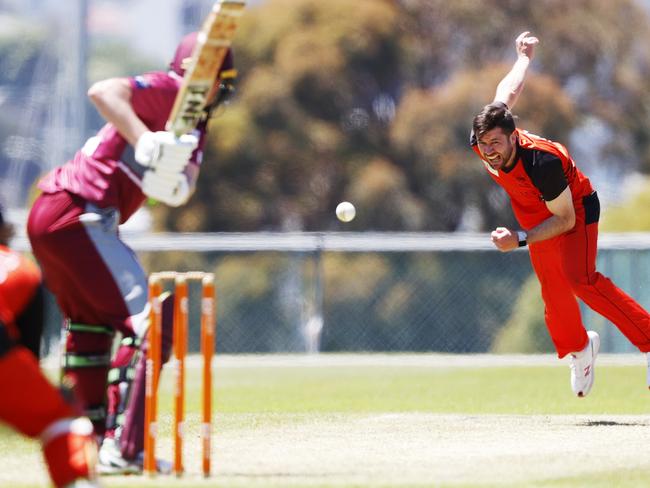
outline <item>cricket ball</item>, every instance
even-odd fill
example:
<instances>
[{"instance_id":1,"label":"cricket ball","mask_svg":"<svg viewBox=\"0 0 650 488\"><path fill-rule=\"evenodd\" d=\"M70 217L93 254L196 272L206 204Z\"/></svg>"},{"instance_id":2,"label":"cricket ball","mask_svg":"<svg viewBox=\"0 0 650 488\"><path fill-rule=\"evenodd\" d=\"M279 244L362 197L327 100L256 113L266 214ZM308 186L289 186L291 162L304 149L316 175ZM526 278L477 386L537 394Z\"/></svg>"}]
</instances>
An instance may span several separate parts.
<instances>
[{"instance_id":1,"label":"cricket ball","mask_svg":"<svg viewBox=\"0 0 650 488\"><path fill-rule=\"evenodd\" d=\"M355 218L356 212L354 205L349 202L345 201L338 204L336 208L336 214L338 219L343 222L349 222Z\"/></svg>"}]
</instances>

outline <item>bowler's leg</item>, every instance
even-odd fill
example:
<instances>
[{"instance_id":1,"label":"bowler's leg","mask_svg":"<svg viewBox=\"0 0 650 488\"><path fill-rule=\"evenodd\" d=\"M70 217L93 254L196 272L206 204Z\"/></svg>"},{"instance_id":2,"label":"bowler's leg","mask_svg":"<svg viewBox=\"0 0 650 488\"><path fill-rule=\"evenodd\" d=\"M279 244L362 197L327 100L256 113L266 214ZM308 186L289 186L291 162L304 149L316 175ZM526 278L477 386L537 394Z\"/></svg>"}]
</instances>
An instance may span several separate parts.
<instances>
[{"instance_id":1,"label":"bowler's leg","mask_svg":"<svg viewBox=\"0 0 650 488\"><path fill-rule=\"evenodd\" d=\"M581 351L588 342L587 334L582 322L579 307L570 284L563 273L562 257L556 242L547 241L539 245L531 245L530 250L531 262L541 285L542 295L545 306L545 321L558 355L561 358L572 352Z\"/></svg>"},{"instance_id":2,"label":"bowler's leg","mask_svg":"<svg viewBox=\"0 0 650 488\"><path fill-rule=\"evenodd\" d=\"M575 294L586 303L589 307L609 320L642 352L650 352L650 314L631 297L619 288L607 277L596 271L596 264L598 229L598 223L586 225L577 222L575 231L563 237L562 242L564 259L563 266Z\"/></svg>"}]
</instances>

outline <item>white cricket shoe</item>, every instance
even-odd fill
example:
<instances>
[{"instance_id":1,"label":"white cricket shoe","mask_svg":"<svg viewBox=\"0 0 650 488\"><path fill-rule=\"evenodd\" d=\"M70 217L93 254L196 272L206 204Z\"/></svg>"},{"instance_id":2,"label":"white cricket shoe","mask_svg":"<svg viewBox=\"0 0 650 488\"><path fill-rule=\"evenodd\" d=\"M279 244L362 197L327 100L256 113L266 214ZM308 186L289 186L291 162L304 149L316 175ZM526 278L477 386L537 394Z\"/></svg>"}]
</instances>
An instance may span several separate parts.
<instances>
[{"instance_id":1,"label":"white cricket shoe","mask_svg":"<svg viewBox=\"0 0 650 488\"><path fill-rule=\"evenodd\" d=\"M64 486L63 488L101 488L97 481L93 480L85 479L78 479Z\"/></svg>"},{"instance_id":2,"label":"white cricket shoe","mask_svg":"<svg viewBox=\"0 0 650 488\"><path fill-rule=\"evenodd\" d=\"M98 460L98 471L100 475L135 475L143 473L143 453L138 454L135 460L128 460L123 457L116 440L112 438L105 438L102 443L99 453ZM173 465L168 461L160 459L156 459L156 468L158 473L163 474L171 474Z\"/></svg>"},{"instance_id":3,"label":"white cricket shoe","mask_svg":"<svg viewBox=\"0 0 650 488\"><path fill-rule=\"evenodd\" d=\"M119 475L142 474L144 462L144 453L140 452L134 460L124 459L120 447L115 439L105 438L99 450L97 469L100 475ZM173 468L172 463L163 459L156 459L156 471L161 474L170 474Z\"/></svg>"},{"instance_id":4,"label":"white cricket shoe","mask_svg":"<svg viewBox=\"0 0 650 488\"><path fill-rule=\"evenodd\" d=\"M98 455L98 471L100 475L123 475L138 474L142 473L142 466L135 461L127 460L123 458L118 444L114 438L105 438L102 443Z\"/></svg>"},{"instance_id":5,"label":"white cricket shoe","mask_svg":"<svg viewBox=\"0 0 650 488\"><path fill-rule=\"evenodd\" d=\"M599 335L594 331L588 331L587 333L589 340L588 344L582 351L570 354L571 381L572 391L579 397L585 397L590 391L593 385L595 373L595 361L599 350L600 342Z\"/></svg>"}]
</instances>

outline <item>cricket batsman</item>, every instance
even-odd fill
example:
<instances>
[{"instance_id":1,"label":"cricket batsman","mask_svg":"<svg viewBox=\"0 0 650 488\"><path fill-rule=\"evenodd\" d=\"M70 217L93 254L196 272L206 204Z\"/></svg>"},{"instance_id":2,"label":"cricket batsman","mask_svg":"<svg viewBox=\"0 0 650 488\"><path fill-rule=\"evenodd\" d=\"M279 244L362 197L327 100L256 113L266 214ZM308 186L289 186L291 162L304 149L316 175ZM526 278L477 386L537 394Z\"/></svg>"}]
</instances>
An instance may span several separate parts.
<instances>
[{"instance_id":1,"label":"cricket batsman","mask_svg":"<svg viewBox=\"0 0 650 488\"><path fill-rule=\"evenodd\" d=\"M37 266L31 261L8 247L8 242L13 232L11 225L5 222L0 211L0 390L2 397L0 404L0 422L6 423L22 434L40 441L50 477L56 487L96 487L96 475L97 446L91 423L88 419L81 416L73 404L45 378L39 367L38 356L43 317L41 275Z\"/></svg>"},{"instance_id":2,"label":"cricket batsman","mask_svg":"<svg viewBox=\"0 0 650 488\"><path fill-rule=\"evenodd\" d=\"M498 227L491 234L492 243L503 253L528 245L532 266L539 280L545 308L545 321L559 358L570 355L571 385L574 393L579 397L587 396L593 386L595 361L600 347L600 336L594 331L587 331L582 322L577 298L610 321L642 352L650 352L650 315L632 298L620 289L608 278L596 270L598 227L600 208L598 197L590 181L578 168L565 146L516 127L511 111L523 88L530 62L539 40L526 31L516 38L517 61L498 85L493 102L485 106L472 122L471 147L481 159L487 172L508 194L520 229Z\"/></svg>"},{"instance_id":3,"label":"cricket batsman","mask_svg":"<svg viewBox=\"0 0 650 488\"><path fill-rule=\"evenodd\" d=\"M41 266L46 284L54 294L65 318L62 370L65 379L75 385L74 389L98 436L103 439L99 455L100 473L140 473L142 469L145 354L149 314L146 275L135 254L120 238L118 226L127 221L148 198L175 207L185 204L192 194L198 177L210 114L233 90L234 69L229 48L218 70L197 123L189 133L178 135L165 129L188 63L197 42L197 32L184 36L168 69L125 78L113 78L95 83L88 91L88 96L107 123L69 161L51 171L37 184L41 192L30 211L27 230L33 251ZM163 323L163 362L169 358L171 345L171 315ZM111 359L111 347L116 331L122 336L115 355ZM160 464L159 469L166 472L168 467Z\"/></svg>"}]
</instances>

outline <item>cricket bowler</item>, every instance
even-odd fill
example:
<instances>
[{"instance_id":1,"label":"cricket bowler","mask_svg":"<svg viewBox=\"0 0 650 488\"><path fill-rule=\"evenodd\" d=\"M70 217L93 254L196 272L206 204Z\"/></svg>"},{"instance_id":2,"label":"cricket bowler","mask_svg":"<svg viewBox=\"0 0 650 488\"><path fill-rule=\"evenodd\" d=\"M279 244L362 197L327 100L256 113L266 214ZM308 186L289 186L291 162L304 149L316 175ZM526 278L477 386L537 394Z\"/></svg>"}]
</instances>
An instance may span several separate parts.
<instances>
[{"instance_id":1,"label":"cricket bowler","mask_svg":"<svg viewBox=\"0 0 650 488\"><path fill-rule=\"evenodd\" d=\"M516 38L517 61L498 85L493 102L485 106L473 121L470 146L481 159L488 173L507 193L520 229L497 227L491 234L492 243L503 253L527 246L533 268L539 280L545 308L545 321L559 358L570 355L571 387L578 397L585 397L593 387L595 362L600 346L600 336L594 331L587 331L582 321L577 298L610 321L643 353L650 351L650 315L632 298L620 289L608 278L596 270L597 243L600 206L597 194L588 178L580 171L565 146L516 127L511 111L523 88L529 65L539 40L526 31Z\"/></svg>"}]
</instances>

